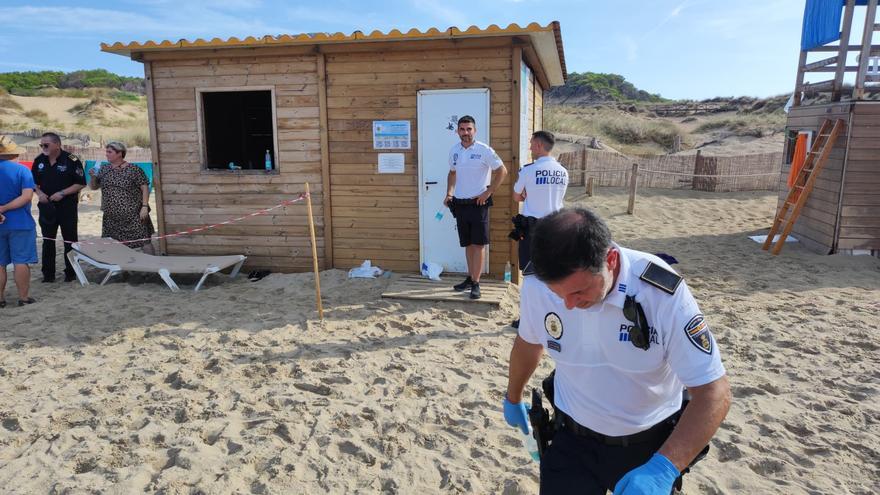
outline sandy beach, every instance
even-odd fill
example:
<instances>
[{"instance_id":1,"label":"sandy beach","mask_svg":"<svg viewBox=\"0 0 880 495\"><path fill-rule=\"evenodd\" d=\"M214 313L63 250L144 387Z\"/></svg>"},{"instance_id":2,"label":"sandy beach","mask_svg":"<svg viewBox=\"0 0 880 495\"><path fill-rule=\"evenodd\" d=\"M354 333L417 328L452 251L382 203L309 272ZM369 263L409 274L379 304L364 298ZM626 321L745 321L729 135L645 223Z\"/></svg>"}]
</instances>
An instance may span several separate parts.
<instances>
[{"instance_id":1,"label":"sandy beach","mask_svg":"<svg viewBox=\"0 0 880 495\"><path fill-rule=\"evenodd\" d=\"M11 279L4 296L14 304L0 311L0 493L234 493L239 494L300 493L538 493L538 466L527 457L518 433L504 423L501 406L518 299L515 289L498 309L479 304L435 303L382 299L380 294L395 279L348 279L344 269L321 273L326 320L316 319L312 274L272 274L257 282L212 275L201 292L191 292L195 278L181 280L184 291L173 295L156 276L82 287L74 283L41 284L39 266L32 269L34 305L18 308ZM777 196L764 192L726 193L641 190L634 216L627 215L624 190L602 188L590 199L572 186L568 203L591 206L607 219L618 242L632 248L673 255L707 317L722 352L735 397L729 416L712 442L712 452L686 477L684 493L879 493L880 484L880 260L869 257L820 256L788 243L780 256L771 256L746 236L765 233L772 221ZM100 213L95 196L80 208L80 239L100 235ZM552 368L547 357L532 383L535 387Z\"/></svg>"}]
</instances>

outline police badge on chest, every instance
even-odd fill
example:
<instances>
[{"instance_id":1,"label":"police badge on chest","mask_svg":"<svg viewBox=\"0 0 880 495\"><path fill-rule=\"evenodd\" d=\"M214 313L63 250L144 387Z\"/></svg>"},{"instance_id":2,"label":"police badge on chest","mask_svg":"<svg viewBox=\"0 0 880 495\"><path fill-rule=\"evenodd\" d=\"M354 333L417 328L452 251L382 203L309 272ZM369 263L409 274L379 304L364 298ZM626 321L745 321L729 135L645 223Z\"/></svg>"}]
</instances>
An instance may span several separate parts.
<instances>
[{"instance_id":1,"label":"police badge on chest","mask_svg":"<svg viewBox=\"0 0 880 495\"><path fill-rule=\"evenodd\" d=\"M545 331L553 340L547 340L547 347L558 352L561 352L561 345L558 341L562 337L564 330L561 318L556 313L550 312L545 315L544 322Z\"/></svg>"}]
</instances>

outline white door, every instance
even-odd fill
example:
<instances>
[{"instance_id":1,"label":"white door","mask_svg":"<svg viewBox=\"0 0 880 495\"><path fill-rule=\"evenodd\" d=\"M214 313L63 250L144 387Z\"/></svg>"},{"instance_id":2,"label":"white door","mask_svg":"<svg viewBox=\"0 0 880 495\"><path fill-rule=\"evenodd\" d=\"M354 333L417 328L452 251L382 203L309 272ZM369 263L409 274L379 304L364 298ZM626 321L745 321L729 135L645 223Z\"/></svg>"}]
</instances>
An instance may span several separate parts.
<instances>
[{"instance_id":1,"label":"white door","mask_svg":"<svg viewBox=\"0 0 880 495\"><path fill-rule=\"evenodd\" d=\"M490 97L489 88L483 89L425 90L418 92L418 147L419 151L420 263L428 261L442 265L445 272L467 273L467 267L464 250L459 244L455 220L448 209L442 203L446 193L447 177L449 170L448 158L451 147L460 140L456 132L458 119L466 114L475 118L477 132L476 139L489 144L489 117ZM488 268L488 252L484 267L484 273Z\"/></svg>"}]
</instances>

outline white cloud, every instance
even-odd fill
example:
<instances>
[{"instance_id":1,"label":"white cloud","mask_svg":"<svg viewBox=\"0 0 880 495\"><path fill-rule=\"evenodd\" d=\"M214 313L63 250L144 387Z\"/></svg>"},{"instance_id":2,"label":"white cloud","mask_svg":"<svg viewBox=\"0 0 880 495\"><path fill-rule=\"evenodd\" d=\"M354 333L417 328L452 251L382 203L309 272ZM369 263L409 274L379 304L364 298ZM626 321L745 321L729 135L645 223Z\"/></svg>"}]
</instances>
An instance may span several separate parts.
<instances>
[{"instance_id":1,"label":"white cloud","mask_svg":"<svg viewBox=\"0 0 880 495\"><path fill-rule=\"evenodd\" d=\"M347 34L355 30L367 30L378 29L384 31L397 26L388 27L389 20L387 16L374 12L354 12L308 7L295 7L286 10L287 18L300 24L313 23L319 23L336 26L346 26L348 30ZM334 28L334 32L346 28ZM314 31L313 28L307 31Z\"/></svg>"},{"instance_id":2,"label":"white cloud","mask_svg":"<svg viewBox=\"0 0 880 495\"><path fill-rule=\"evenodd\" d=\"M0 62L0 67L6 67L20 71L60 71L69 72L77 70L77 68L69 67L52 66L21 62Z\"/></svg>"},{"instance_id":3,"label":"white cloud","mask_svg":"<svg viewBox=\"0 0 880 495\"><path fill-rule=\"evenodd\" d=\"M429 0L413 0L412 5L415 9L419 10L429 15L429 24L442 30L443 29L454 26L464 28L469 27L473 22L468 16L466 11L446 7L439 3Z\"/></svg>"},{"instance_id":4,"label":"white cloud","mask_svg":"<svg viewBox=\"0 0 880 495\"><path fill-rule=\"evenodd\" d=\"M71 34L71 26L76 26L80 33L89 32L92 37L97 36L113 37L113 41L127 41L132 37L154 40L205 37L205 38L253 35L257 36L287 32L286 28L266 24L257 18L248 18L215 11L205 8L195 8L192 4L186 3L174 10L158 9L156 13L141 13L117 10L74 7L65 8L53 7L19 7L8 9L7 13L18 21L15 25L26 26L29 31L35 25L40 25L41 32ZM64 19L64 23L46 23L45 18ZM124 40L116 39L125 34Z\"/></svg>"},{"instance_id":5,"label":"white cloud","mask_svg":"<svg viewBox=\"0 0 880 495\"><path fill-rule=\"evenodd\" d=\"M688 6L689 2L690 1L686 0L681 3L675 7L674 7L672 11L657 24L642 35L640 39L644 39L652 35L674 18L678 17L684 9Z\"/></svg>"}]
</instances>

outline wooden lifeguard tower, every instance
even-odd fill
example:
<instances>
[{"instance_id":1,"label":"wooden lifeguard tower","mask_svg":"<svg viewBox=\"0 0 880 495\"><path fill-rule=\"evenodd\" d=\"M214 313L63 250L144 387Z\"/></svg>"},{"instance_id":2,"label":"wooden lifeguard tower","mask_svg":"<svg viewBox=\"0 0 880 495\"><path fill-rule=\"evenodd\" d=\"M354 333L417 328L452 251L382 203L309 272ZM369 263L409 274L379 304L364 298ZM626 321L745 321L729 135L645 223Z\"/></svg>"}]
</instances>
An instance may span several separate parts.
<instances>
[{"instance_id":1,"label":"wooden lifeguard tower","mask_svg":"<svg viewBox=\"0 0 880 495\"><path fill-rule=\"evenodd\" d=\"M880 256L880 45L874 43L874 36L880 29L877 19L878 0L846 0L845 4L825 1L818 14L815 7L820 3L807 2L796 85L786 127L785 163L780 178L783 184L777 213L794 208L786 203L792 196L786 182L792 164L799 135L807 134L807 163L819 164L824 145L828 147L825 159L813 173L812 182L791 227L791 233L807 248L817 253L866 254ZM814 23L834 26L835 20L840 29L817 41ZM829 139L827 130L841 118L844 124L835 139ZM863 30L853 30L853 20L864 14ZM859 33L861 37L856 44L850 39Z\"/></svg>"}]
</instances>

